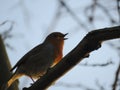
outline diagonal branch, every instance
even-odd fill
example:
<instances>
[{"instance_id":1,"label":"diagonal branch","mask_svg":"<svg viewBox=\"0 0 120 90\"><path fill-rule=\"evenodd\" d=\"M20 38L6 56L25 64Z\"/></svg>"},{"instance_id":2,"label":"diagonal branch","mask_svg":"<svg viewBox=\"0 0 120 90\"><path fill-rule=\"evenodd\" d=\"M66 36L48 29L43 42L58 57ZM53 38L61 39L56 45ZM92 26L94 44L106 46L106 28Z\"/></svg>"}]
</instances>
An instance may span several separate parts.
<instances>
[{"instance_id":1,"label":"diagonal branch","mask_svg":"<svg viewBox=\"0 0 120 90\"><path fill-rule=\"evenodd\" d=\"M24 88L24 90L45 90L52 85L55 81L61 77L71 69L77 64L84 59L84 58L89 56L89 53L95 50L96 50L101 47L101 42L108 40L120 38L120 26L116 26L116 27L107 28L96 30L93 31L88 33L78 45L69 53L54 67L50 70L42 77L37 81L30 87L28 88Z\"/></svg>"},{"instance_id":2,"label":"diagonal branch","mask_svg":"<svg viewBox=\"0 0 120 90\"><path fill-rule=\"evenodd\" d=\"M78 17L71 9L64 1L65 0L60 0L61 5L64 6L67 11L71 16L78 24L79 26L80 24L80 28L81 27L87 31L88 31L88 29L86 25L85 24L84 25L82 21L81 23L81 21Z\"/></svg>"}]
</instances>

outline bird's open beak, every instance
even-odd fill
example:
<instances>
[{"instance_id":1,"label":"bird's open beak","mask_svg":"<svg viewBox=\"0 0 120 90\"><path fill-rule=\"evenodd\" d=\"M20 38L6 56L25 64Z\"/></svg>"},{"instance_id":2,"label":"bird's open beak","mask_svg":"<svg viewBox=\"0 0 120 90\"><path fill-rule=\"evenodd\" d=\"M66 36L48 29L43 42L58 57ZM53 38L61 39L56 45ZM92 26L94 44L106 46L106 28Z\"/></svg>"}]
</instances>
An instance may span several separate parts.
<instances>
[{"instance_id":1,"label":"bird's open beak","mask_svg":"<svg viewBox=\"0 0 120 90\"><path fill-rule=\"evenodd\" d=\"M63 37L64 37L69 33L67 33L65 34L64 35ZM67 40L69 38L64 38L64 40Z\"/></svg>"}]
</instances>

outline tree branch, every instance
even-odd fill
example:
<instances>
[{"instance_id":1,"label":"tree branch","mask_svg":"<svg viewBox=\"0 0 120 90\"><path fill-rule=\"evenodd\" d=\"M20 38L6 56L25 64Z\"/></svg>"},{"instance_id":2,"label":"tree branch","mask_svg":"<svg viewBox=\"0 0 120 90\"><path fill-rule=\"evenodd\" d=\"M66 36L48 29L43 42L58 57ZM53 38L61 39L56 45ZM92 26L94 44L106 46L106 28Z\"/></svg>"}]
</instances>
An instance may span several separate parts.
<instances>
[{"instance_id":1,"label":"tree branch","mask_svg":"<svg viewBox=\"0 0 120 90\"><path fill-rule=\"evenodd\" d=\"M9 71L11 67L7 54L5 48L3 41L1 37L1 34L0 36L0 90L1 90L1 89L5 82L6 83L7 82L11 75L11 72ZM18 90L18 82L16 82L7 90Z\"/></svg>"},{"instance_id":2,"label":"tree branch","mask_svg":"<svg viewBox=\"0 0 120 90\"><path fill-rule=\"evenodd\" d=\"M62 6L64 6L67 11L71 16L78 24L79 26L80 24L80 28L81 27L87 31L88 31L88 27L87 29L86 24L83 24L79 18L77 16L71 9L64 1L65 0L59 0Z\"/></svg>"},{"instance_id":3,"label":"tree branch","mask_svg":"<svg viewBox=\"0 0 120 90\"><path fill-rule=\"evenodd\" d=\"M98 64L100 63L90 64L86 63L88 62L81 64L79 64L79 66L83 66L87 67L85 66L90 67L103 67L113 64L115 64L111 61L107 61L109 62Z\"/></svg>"},{"instance_id":4,"label":"tree branch","mask_svg":"<svg viewBox=\"0 0 120 90\"><path fill-rule=\"evenodd\" d=\"M80 84L79 82L75 84L73 83L60 82L59 82L55 84L56 87L60 87L73 88L81 88L83 90L96 90L96 89L89 87L85 85Z\"/></svg>"},{"instance_id":5,"label":"tree branch","mask_svg":"<svg viewBox=\"0 0 120 90\"><path fill-rule=\"evenodd\" d=\"M118 78L119 78L120 68L120 63L117 69L115 74L115 78L114 82L112 86L112 90L116 90L117 86Z\"/></svg>"},{"instance_id":6,"label":"tree branch","mask_svg":"<svg viewBox=\"0 0 120 90\"><path fill-rule=\"evenodd\" d=\"M22 89L25 90L44 90L51 86L55 81L61 77L71 69L77 64L84 59L84 58L89 56L89 53L95 50L96 50L101 47L101 43L104 41L114 39L120 38L120 26L116 26L116 27L107 28L96 30L89 32L77 46L69 53L59 62L61 63L59 63L50 70L42 77L34 83L31 87Z\"/></svg>"}]
</instances>

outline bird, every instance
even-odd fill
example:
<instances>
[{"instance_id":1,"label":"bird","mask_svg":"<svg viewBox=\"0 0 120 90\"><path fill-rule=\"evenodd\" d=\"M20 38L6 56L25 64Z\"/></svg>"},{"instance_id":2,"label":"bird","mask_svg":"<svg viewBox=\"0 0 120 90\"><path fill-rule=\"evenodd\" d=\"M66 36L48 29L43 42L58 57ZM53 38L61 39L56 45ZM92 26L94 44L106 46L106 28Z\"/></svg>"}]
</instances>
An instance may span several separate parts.
<instances>
[{"instance_id":1,"label":"bird","mask_svg":"<svg viewBox=\"0 0 120 90\"><path fill-rule=\"evenodd\" d=\"M59 63L63 56L63 52L64 40L68 39L64 37L69 33L64 34L60 32L51 32L53 33L49 34L43 42L32 49L21 58L10 71L12 72L14 69L15 71L7 82L6 85L7 88L9 88L13 82L23 76L27 76L31 78L32 80L34 79L38 79L46 73L48 69L53 67L58 63Z\"/></svg>"}]
</instances>

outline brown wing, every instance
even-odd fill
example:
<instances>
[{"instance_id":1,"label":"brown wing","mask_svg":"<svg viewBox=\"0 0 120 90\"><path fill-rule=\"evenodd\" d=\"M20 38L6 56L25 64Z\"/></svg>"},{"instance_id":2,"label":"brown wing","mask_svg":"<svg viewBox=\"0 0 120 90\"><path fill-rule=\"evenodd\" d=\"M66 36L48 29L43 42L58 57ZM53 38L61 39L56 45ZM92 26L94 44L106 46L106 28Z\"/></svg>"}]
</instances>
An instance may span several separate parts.
<instances>
[{"instance_id":1,"label":"brown wing","mask_svg":"<svg viewBox=\"0 0 120 90\"><path fill-rule=\"evenodd\" d=\"M31 50L20 59L10 71L12 71L16 68L20 66L21 64L26 62L26 60L28 60L30 56L35 55L33 54L39 53L39 52L43 47L45 45L41 44L37 46Z\"/></svg>"}]
</instances>

